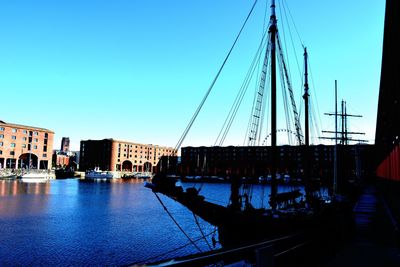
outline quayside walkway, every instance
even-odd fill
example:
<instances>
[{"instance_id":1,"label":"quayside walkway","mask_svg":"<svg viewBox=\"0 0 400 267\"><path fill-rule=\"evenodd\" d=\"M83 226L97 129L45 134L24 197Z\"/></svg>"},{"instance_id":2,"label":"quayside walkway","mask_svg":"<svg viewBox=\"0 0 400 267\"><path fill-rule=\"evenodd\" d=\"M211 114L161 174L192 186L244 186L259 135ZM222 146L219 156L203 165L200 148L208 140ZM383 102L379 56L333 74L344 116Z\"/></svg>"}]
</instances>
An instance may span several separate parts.
<instances>
[{"instance_id":1,"label":"quayside walkway","mask_svg":"<svg viewBox=\"0 0 400 267\"><path fill-rule=\"evenodd\" d=\"M365 186L365 187L354 209L355 220L356 226L354 238L350 240L340 248L325 267L342 266L400 266L400 256L398 220L398 216L400 212L400 192L391 186L387 185L386 182L378 182ZM396 186L400 189L399 185Z\"/></svg>"},{"instance_id":2,"label":"quayside walkway","mask_svg":"<svg viewBox=\"0 0 400 267\"><path fill-rule=\"evenodd\" d=\"M315 240L307 240L300 234L281 238L227 251L220 250L208 255L201 255L152 264L145 266L225 266L234 267L265 266L269 267L290 266L321 266L325 267L344 266L361 266L365 267L374 266L400 266L400 234L398 222L400 222L400 184L388 183L384 181L376 180L365 185L362 189L357 202L354 207L355 231L346 233L342 237L336 236L343 243L335 245L331 238L333 233L321 236ZM281 246L287 249L280 250ZM243 260L244 258L253 260Z\"/></svg>"}]
</instances>

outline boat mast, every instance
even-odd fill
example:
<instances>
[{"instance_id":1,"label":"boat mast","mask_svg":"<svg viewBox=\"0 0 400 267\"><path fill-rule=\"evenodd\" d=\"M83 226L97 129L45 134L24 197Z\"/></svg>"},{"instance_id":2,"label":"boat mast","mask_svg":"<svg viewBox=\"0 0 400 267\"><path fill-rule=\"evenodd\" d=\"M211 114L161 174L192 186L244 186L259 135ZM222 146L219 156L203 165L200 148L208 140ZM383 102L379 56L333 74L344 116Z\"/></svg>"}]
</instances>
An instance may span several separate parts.
<instances>
[{"instance_id":1,"label":"boat mast","mask_svg":"<svg viewBox=\"0 0 400 267\"><path fill-rule=\"evenodd\" d=\"M308 57L307 48L304 48L304 56L305 72L304 76L305 80L304 85L304 93L303 97L305 104L305 152L304 150L305 156L305 174L304 178L306 195L306 200L310 200L310 187L309 182L310 178L309 157L309 95L308 74Z\"/></svg>"},{"instance_id":2,"label":"boat mast","mask_svg":"<svg viewBox=\"0 0 400 267\"><path fill-rule=\"evenodd\" d=\"M271 207L274 211L276 208L276 204L275 200L277 193L276 170L276 165L277 161L276 158L277 135L276 118L276 43L277 23L275 11L275 0L271 0L271 8L270 25L269 29L271 46L271 150L272 154L271 181Z\"/></svg>"},{"instance_id":3,"label":"boat mast","mask_svg":"<svg viewBox=\"0 0 400 267\"><path fill-rule=\"evenodd\" d=\"M337 80L335 80L335 138L334 157L334 173L333 190L333 194L336 195L337 191L337 174L338 176L337 169L337 152L338 134L338 129L337 110Z\"/></svg>"}]
</instances>

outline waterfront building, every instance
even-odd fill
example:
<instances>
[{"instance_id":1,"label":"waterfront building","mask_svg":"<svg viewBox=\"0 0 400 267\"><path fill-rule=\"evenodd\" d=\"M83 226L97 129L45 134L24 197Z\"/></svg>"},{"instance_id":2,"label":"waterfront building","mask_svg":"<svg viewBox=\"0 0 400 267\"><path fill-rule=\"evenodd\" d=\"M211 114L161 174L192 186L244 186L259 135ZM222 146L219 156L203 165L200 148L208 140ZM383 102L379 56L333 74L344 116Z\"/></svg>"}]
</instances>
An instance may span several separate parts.
<instances>
[{"instance_id":1,"label":"waterfront building","mask_svg":"<svg viewBox=\"0 0 400 267\"><path fill-rule=\"evenodd\" d=\"M14 169L17 168L46 169L51 169L52 165L51 157L52 158L54 132L44 128L8 123L0 120L0 164L1 168L10 168Z\"/></svg>"},{"instance_id":2,"label":"waterfront building","mask_svg":"<svg viewBox=\"0 0 400 267\"><path fill-rule=\"evenodd\" d=\"M98 167L102 170L113 171L142 172L147 171L156 172L156 167L160 160L164 156L172 156L176 154L173 148L149 144L145 144L109 139L105 139L101 140L82 140L80 144L80 170L84 171Z\"/></svg>"},{"instance_id":3,"label":"waterfront building","mask_svg":"<svg viewBox=\"0 0 400 267\"><path fill-rule=\"evenodd\" d=\"M400 125L399 121L400 115L400 66L399 62L400 58L400 39L398 38L400 34L400 1L394 0L386 0L386 9L383 45L383 49L379 95L375 141L377 148L377 157L379 161L377 172L377 176L383 178L396 181L400 181Z\"/></svg>"},{"instance_id":4,"label":"waterfront building","mask_svg":"<svg viewBox=\"0 0 400 267\"><path fill-rule=\"evenodd\" d=\"M265 176L269 174L272 166L272 156L271 147L267 146L248 146L206 147L183 147L181 151L181 160L179 168L181 176L215 176L224 177L228 174L256 178L260 176ZM366 174L366 172L372 172L374 164L370 162L373 160L374 147L371 145L362 145L358 145L338 146L338 156L340 165L340 169L346 171L341 176L352 177L359 177ZM304 146L292 146L287 145L278 147L278 152L277 173L284 175L288 175L294 178L303 178L305 161L306 160ZM328 145L316 145L310 147L308 159L308 163L310 164L313 177L323 178L324 177L333 177L334 146Z\"/></svg>"}]
</instances>

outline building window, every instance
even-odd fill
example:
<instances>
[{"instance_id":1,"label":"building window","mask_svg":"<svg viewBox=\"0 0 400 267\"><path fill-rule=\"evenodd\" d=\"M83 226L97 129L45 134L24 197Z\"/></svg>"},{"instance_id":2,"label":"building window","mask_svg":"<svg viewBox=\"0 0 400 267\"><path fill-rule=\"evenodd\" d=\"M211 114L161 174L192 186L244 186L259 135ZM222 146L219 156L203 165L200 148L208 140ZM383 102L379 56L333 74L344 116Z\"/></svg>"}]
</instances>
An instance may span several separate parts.
<instances>
[{"instance_id":1,"label":"building window","mask_svg":"<svg viewBox=\"0 0 400 267\"><path fill-rule=\"evenodd\" d=\"M36 145L34 145L34 149L37 149L39 147Z\"/></svg>"},{"instance_id":2,"label":"building window","mask_svg":"<svg viewBox=\"0 0 400 267\"><path fill-rule=\"evenodd\" d=\"M10 155L14 156L15 155L15 151L10 151Z\"/></svg>"},{"instance_id":3,"label":"building window","mask_svg":"<svg viewBox=\"0 0 400 267\"><path fill-rule=\"evenodd\" d=\"M0 127L0 131L4 131L4 127Z\"/></svg>"},{"instance_id":4,"label":"building window","mask_svg":"<svg viewBox=\"0 0 400 267\"><path fill-rule=\"evenodd\" d=\"M47 152L47 147L46 144L43 148L43 152Z\"/></svg>"},{"instance_id":5,"label":"building window","mask_svg":"<svg viewBox=\"0 0 400 267\"><path fill-rule=\"evenodd\" d=\"M3 153L2 149L1 151L0 149L0 155L4 154Z\"/></svg>"},{"instance_id":6,"label":"building window","mask_svg":"<svg viewBox=\"0 0 400 267\"><path fill-rule=\"evenodd\" d=\"M16 144L15 143L11 143L10 146L12 147L16 147Z\"/></svg>"},{"instance_id":7,"label":"building window","mask_svg":"<svg viewBox=\"0 0 400 267\"><path fill-rule=\"evenodd\" d=\"M45 133L45 138L48 138L48 133Z\"/></svg>"},{"instance_id":8,"label":"building window","mask_svg":"<svg viewBox=\"0 0 400 267\"><path fill-rule=\"evenodd\" d=\"M27 130L23 130L23 134L27 134Z\"/></svg>"},{"instance_id":9,"label":"building window","mask_svg":"<svg viewBox=\"0 0 400 267\"><path fill-rule=\"evenodd\" d=\"M2 134L0 134L0 138L4 138L4 135Z\"/></svg>"},{"instance_id":10,"label":"building window","mask_svg":"<svg viewBox=\"0 0 400 267\"><path fill-rule=\"evenodd\" d=\"M43 154L43 158L46 158L47 156L47 154Z\"/></svg>"},{"instance_id":11,"label":"building window","mask_svg":"<svg viewBox=\"0 0 400 267\"><path fill-rule=\"evenodd\" d=\"M13 133L16 133L17 131L16 127L15 129L14 127L12 130Z\"/></svg>"},{"instance_id":12,"label":"building window","mask_svg":"<svg viewBox=\"0 0 400 267\"><path fill-rule=\"evenodd\" d=\"M38 142L38 138L36 138L35 137L34 142Z\"/></svg>"},{"instance_id":13,"label":"building window","mask_svg":"<svg viewBox=\"0 0 400 267\"><path fill-rule=\"evenodd\" d=\"M35 136L38 136L38 132L36 130L34 133Z\"/></svg>"},{"instance_id":14,"label":"building window","mask_svg":"<svg viewBox=\"0 0 400 267\"><path fill-rule=\"evenodd\" d=\"M26 148L26 144L22 144L22 148Z\"/></svg>"},{"instance_id":15,"label":"building window","mask_svg":"<svg viewBox=\"0 0 400 267\"><path fill-rule=\"evenodd\" d=\"M16 140L16 136L12 136L12 140Z\"/></svg>"}]
</instances>

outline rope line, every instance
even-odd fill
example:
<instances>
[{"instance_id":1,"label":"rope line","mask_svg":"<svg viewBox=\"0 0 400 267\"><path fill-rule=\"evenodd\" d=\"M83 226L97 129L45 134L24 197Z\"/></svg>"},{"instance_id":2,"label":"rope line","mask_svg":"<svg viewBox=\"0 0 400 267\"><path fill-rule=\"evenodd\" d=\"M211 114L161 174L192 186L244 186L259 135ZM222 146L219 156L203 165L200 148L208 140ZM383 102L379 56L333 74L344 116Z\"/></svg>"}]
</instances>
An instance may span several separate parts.
<instances>
[{"instance_id":1,"label":"rope line","mask_svg":"<svg viewBox=\"0 0 400 267\"><path fill-rule=\"evenodd\" d=\"M159 197L155 192L153 192L157 198L164 209L170 217L180 230L187 238L196 248L199 252L203 252L202 251L191 238L190 238L179 224L168 210L162 201Z\"/></svg>"},{"instance_id":2,"label":"rope line","mask_svg":"<svg viewBox=\"0 0 400 267\"><path fill-rule=\"evenodd\" d=\"M131 265L137 265L143 263L147 263L156 259L160 258L177 251L193 244L190 242L181 246L169 251L163 253L155 256L150 257L140 261L134 263ZM207 237L214 234L217 230L216 227L213 231L206 235L206 237ZM197 242L203 239L203 237L200 237L196 239L195 238L194 242Z\"/></svg>"},{"instance_id":3,"label":"rope line","mask_svg":"<svg viewBox=\"0 0 400 267\"><path fill-rule=\"evenodd\" d=\"M208 246L210 250L213 250L206 237L200 225L197 217L198 217L193 211L192 213L193 215L197 226L198 226L200 232L203 238Z\"/></svg>"},{"instance_id":4,"label":"rope line","mask_svg":"<svg viewBox=\"0 0 400 267\"><path fill-rule=\"evenodd\" d=\"M190 121L179 140L176 146L175 145L175 150L178 151L191 128L198 115L202 108L209 95L221 73L236 44L245 26L253 11L258 0L255 0L253 5L242 26L233 44L230 49L221 66L206 93L195 112Z\"/></svg>"}]
</instances>

